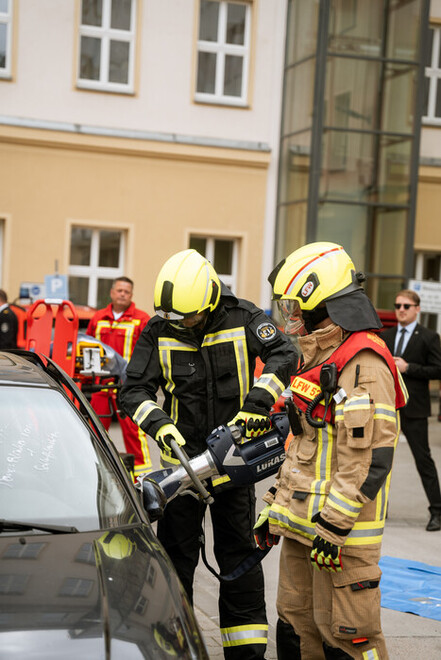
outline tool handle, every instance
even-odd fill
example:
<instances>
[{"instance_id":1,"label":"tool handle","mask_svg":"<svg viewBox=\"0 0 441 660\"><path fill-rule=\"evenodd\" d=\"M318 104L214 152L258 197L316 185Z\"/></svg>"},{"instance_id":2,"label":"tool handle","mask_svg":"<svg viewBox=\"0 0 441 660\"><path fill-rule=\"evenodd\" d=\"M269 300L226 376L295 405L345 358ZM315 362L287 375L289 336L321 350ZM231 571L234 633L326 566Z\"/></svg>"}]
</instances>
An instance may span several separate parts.
<instances>
[{"instance_id":1,"label":"tool handle","mask_svg":"<svg viewBox=\"0 0 441 660\"><path fill-rule=\"evenodd\" d=\"M170 441L170 445L175 455L178 459L188 474L192 481L196 489L200 494L205 504L212 504L214 500L192 468L188 457L186 453L177 443L174 439Z\"/></svg>"}]
</instances>

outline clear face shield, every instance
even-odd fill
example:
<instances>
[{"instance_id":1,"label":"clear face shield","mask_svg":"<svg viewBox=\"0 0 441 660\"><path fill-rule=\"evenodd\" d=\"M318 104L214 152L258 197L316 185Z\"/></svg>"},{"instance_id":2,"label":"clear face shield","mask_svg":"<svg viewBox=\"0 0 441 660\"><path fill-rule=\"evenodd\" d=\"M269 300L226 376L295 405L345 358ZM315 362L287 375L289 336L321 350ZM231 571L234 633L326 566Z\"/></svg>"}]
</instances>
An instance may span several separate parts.
<instances>
[{"instance_id":1,"label":"clear face shield","mask_svg":"<svg viewBox=\"0 0 441 660\"><path fill-rule=\"evenodd\" d=\"M284 323L284 334L289 335L302 336L307 334L305 327L301 309L297 300L286 300L278 300L277 303L279 311Z\"/></svg>"},{"instance_id":2,"label":"clear face shield","mask_svg":"<svg viewBox=\"0 0 441 660\"><path fill-rule=\"evenodd\" d=\"M198 331L202 330L205 324L208 314L207 309L201 312L188 317L183 317L175 313L166 313L161 310L156 310L157 314L168 321L173 328L181 332L187 333L190 335Z\"/></svg>"}]
</instances>

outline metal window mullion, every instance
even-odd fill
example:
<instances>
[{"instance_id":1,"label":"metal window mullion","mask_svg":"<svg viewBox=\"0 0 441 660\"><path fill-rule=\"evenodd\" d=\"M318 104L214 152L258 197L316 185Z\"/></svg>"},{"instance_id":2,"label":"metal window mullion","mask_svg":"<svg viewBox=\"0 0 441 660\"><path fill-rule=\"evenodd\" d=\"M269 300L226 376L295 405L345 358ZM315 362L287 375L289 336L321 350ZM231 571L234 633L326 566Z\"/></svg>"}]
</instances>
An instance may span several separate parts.
<instances>
[{"instance_id":1,"label":"metal window mullion","mask_svg":"<svg viewBox=\"0 0 441 660\"><path fill-rule=\"evenodd\" d=\"M214 263L214 247L215 245L214 238L207 237L206 240L206 251L205 256L208 261L213 265Z\"/></svg>"},{"instance_id":2,"label":"metal window mullion","mask_svg":"<svg viewBox=\"0 0 441 660\"><path fill-rule=\"evenodd\" d=\"M233 249L232 262L231 285L232 292L236 294L237 288L237 278L238 270L239 256L238 241L233 239Z\"/></svg>"},{"instance_id":3,"label":"metal window mullion","mask_svg":"<svg viewBox=\"0 0 441 660\"><path fill-rule=\"evenodd\" d=\"M0 73L4 75L9 75L11 68L11 60L12 46L11 42L12 36L12 3L8 5L8 12L1 15L0 23L5 24L6 26L6 43L5 48L6 64L4 68L0 69Z\"/></svg>"},{"instance_id":4,"label":"metal window mullion","mask_svg":"<svg viewBox=\"0 0 441 660\"><path fill-rule=\"evenodd\" d=\"M418 68L416 80L415 104L413 116L413 136L410 159L409 188L409 208L407 222L407 229L405 239L404 264L404 272L406 279L412 278L415 231L416 204L418 181L419 159L422 117L423 113L423 100L424 78L425 47L429 22L429 14L430 4L429 0L423 0L421 4L420 13Z\"/></svg>"},{"instance_id":5,"label":"metal window mullion","mask_svg":"<svg viewBox=\"0 0 441 660\"><path fill-rule=\"evenodd\" d=\"M428 105L427 108L427 116L430 118L436 118L435 110L436 112L436 98L437 82L436 78L432 73L428 76L429 80Z\"/></svg>"},{"instance_id":6,"label":"metal window mullion","mask_svg":"<svg viewBox=\"0 0 441 660\"><path fill-rule=\"evenodd\" d=\"M439 62L440 40L440 28L433 28L433 39L432 43L431 64L431 68L435 70L439 68Z\"/></svg>"},{"instance_id":7,"label":"metal window mullion","mask_svg":"<svg viewBox=\"0 0 441 660\"><path fill-rule=\"evenodd\" d=\"M219 9L218 31L216 65L215 91L215 95L219 97L225 96L224 95L223 91L224 87L225 63L225 49L226 37L227 15L227 2L220 2Z\"/></svg>"},{"instance_id":8,"label":"metal window mullion","mask_svg":"<svg viewBox=\"0 0 441 660\"><path fill-rule=\"evenodd\" d=\"M311 132L311 163L308 190L308 200L306 226L306 242L312 242L316 240L320 180L322 164L321 160L322 152L324 101L328 40L328 32L330 9L329 0L321 0L320 4L317 34L316 61L316 67L314 83L314 95L313 122Z\"/></svg>"},{"instance_id":9,"label":"metal window mullion","mask_svg":"<svg viewBox=\"0 0 441 660\"><path fill-rule=\"evenodd\" d=\"M434 70L430 82L430 86L429 90L432 95L431 100L432 104L431 109L431 118L437 118L436 109L436 103L437 89L439 82L438 78L441 74L439 67L440 47L440 36L441 32L439 28L434 29L433 49L432 52L432 65Z\"/></svg>"},{"instance_id":10,"label":"metal window mullion","mask_svg":"<svg viewBox=\"0 0 441 660\"><path fill-rule=\"evenodd\" d=\"M249 58L250 50L251 28L251 6L248 4L246 5L245 18L244 44L242 48L244 52L243 57L242 82L241 93L241 99L247 99L247 94L249 71Z\"/></svg>"},{"instance_id":11,"label":"metal window mullion","mask_svg":"<svg viewBox=\"0 0 441 660\"><path fill-rule=\"evenodd\" d=\"M121 271L121 274L125 269L125 263L126 241L126 232L122 231L120 233L120 240L118 260L118 264L117 268Z\"/></svg>"}]
</instances>

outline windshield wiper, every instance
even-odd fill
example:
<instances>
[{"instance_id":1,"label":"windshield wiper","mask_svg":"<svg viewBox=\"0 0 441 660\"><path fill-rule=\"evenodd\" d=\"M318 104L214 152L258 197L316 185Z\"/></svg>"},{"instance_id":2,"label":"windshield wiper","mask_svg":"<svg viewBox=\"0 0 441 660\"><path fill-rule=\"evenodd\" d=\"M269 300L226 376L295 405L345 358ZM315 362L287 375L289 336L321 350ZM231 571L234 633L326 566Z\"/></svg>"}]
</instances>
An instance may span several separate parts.
<instances>
[{"instance_id":1,"label":"windshield wiper","mask_svg":"<svg viewBox=\"0 0 441 660\"><path fill-rule=\"evenodd\" d=\"M35 529L37 530L50 532L55 534L60 533L78 533L78 529L73 526L53 525L49 524L30 522L26 522L2 519L0 519L0 534L4 531L22 530L23 531Z\"/></svg>"}]
</instances>

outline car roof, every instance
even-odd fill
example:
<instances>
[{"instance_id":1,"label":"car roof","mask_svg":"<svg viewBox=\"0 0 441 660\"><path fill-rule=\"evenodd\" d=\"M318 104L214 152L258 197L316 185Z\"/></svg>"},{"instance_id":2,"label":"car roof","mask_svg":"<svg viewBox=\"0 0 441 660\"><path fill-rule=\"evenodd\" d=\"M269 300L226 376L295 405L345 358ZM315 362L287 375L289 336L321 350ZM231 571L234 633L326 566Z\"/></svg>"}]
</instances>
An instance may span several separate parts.
<instances>
[{"instance_id":1,"label":"car roof","mask_svg":"<svg viewBox=\"0 0 441 660\"><path fill-rule=\"evenodd\" d=\"M12 352L4 351L0 353L0 384L21 384L45 387L57 387L56 383L48 374L43 367L44 366L40 359L35 354L35 359L29 358Z\"/></svg>"}]
</instances>

